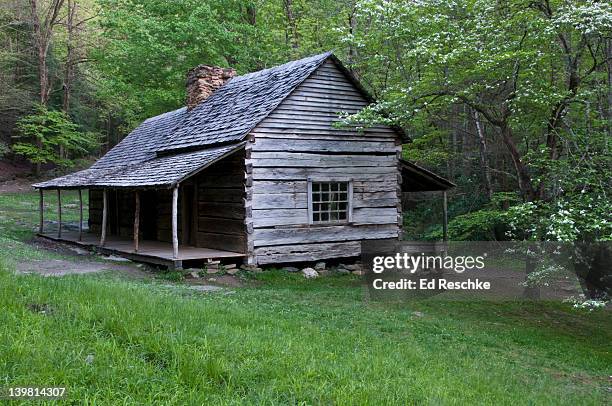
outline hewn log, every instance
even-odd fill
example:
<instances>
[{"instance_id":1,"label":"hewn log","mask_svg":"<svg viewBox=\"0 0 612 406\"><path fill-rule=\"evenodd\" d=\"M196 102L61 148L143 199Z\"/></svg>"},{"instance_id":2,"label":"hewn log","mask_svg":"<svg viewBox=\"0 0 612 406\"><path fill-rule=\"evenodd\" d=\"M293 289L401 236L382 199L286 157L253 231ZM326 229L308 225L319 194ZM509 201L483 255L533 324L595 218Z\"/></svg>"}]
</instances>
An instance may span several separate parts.
<instances>
[{"instance_id":1,"label":"hewn log","mask_svg":"<svg viewBox=\"0 0 612 406\"><path fill-rule=\"evenodd\" d=\"M39 189L39 234L42 234L44 230L44 200L43 189Z\"/></svg>"},{"instance_id":2,"label":"hewn log","mask_svg":"<svg viewBox=\"0 0 612 406\"><path fill-rule=\"evenodd\" d=\"M57 188L58 208L58 226L57 237L61 239L62 220L61 201L61 190Z\"/></svg>"},{"instance_id":3,"label":"hewn log","mask_svg":"<svg viewBox=\"0 0 612 406\"><path fill-rule=\"evenodd\" d=\"M256 258L258 264L313 261L328 258L354 257L360 255L361 251L361 241L350 241L348 242L319 243L309 244L287 245L257 248L254 250Z\"/></svg>"},{"instance_id":4,"label":"hewn log","mask_svg":"<svg viewBox=\"0 0 612 406\"><path fill-rule=\"evenodd\" d=\"M395 153L395 145L391 141L387 143L362 141L346 142L342 140L310 140L288 139L259 139L252 147L253 151L269 152L278 151L309 152L364 153ZM307 133L303 129L298 133ZM317 130L318 135L324 133Z\"/></svg>"},{"instance_id":5,"label":"hewn log","mask_svg":"<svg viewBox=\"0 0 612 406\"><path fill-rule=\"evenodd\" d=\"M399 231L397 224L388 224L386 225L374 225L352 226L347 225L329 226L313 226L309 227L255 229L253 234L256 247L286 244L299 244L323 242L335 242L366 239L376 239L397 238Z\"/></svg>"},{"instance_id":6,"label":"hewn log","mask_svg":"<svg viewBox=\"0 0 612 406\"><path fill-rule=\"evenodd\" d=\"M178 218L177 220L178 214L178 185L173 188L172 199L172 233L173 255L173 259L178 259Z\"/></svg>"},{"instance_id":7,"label":"hewn log","mask_svg":"<svg viewBox=\"0 0 612 406\"><path fill-rule=\"evenodd\" d=\"M257 167L253 168L253 181L266 180L299 180L306 179L310 177L323 179L330 182L337 181L345 181L349 178L371 181L379 181L392 180L396 183L397 171L395 166L383 167L353 168L350 167L340 168L263 168Z\"/></svg>"},{"instance_id":8,"label":"hewn log","mask_svg":"<svg viewBox=\"0 0 612 406\"><path fill-rule=\"evenodd\" d=\"M78 189L79 201L79 231L78 240L82 242L83 224L83 204L82 193L82 189Z\"/></svg>"},{"instance_id":9,"label":"hewn log","mask_svg":"<svg viewBox=\"0 0 612 406\"><path fill-rule=\"evenodd\" d=\"M396 164L396 159L394 155L384 155L380 156L374 155L370 156L366 155L343 155L313 154L278 152L253 152L251 160L247 160L247 164L252 163L254 167L298 167L321 168L326 168L367 167L388 167Z\"/></svg>"},{"instance_id":10,"label":"hewn log","mask_svg":"<svg viewBox=\"0 0 612 406\"><path fill-rule=\"evenodd\" d=\"M139 229L140 207L140 195L139 191L135 191L135 205L134 224L133 231L134 247L134 251L138 253L139 247Z\"/></svg>"},{"instance_id":11,"label":"hewn log","mask_svg":"<svg viewBox=\"0 0 612 406\"><path fill-rule=\"evenodd\" d=\"M103 189L103 206L102 217L101 232L100 245L104 247L106 240L107 216L108 218L108 202L107 189Z\"/></svg>"}]
</instances>

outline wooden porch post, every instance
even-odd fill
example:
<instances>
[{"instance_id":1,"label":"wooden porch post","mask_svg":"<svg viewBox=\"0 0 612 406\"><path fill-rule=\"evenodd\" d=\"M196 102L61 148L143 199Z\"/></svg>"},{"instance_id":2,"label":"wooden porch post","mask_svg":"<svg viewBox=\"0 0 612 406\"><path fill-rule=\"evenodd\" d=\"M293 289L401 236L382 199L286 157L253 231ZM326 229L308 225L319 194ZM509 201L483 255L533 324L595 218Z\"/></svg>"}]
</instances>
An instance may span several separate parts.
<instances>
[{"instance_id":1,"label":"wooden porch post","mask_svg":"<svg viewBox=\"0 0 612 406\"><path fill-rule=\"evenodd\" d=\"M443 241L446 242L448 241L448 219L447 198L447 192L443 190Z\"/></svg>"},{"instance_id":2,"label":"wooden porch post","mask_svg":"<svg viewBox=\"0 0 612 406\"><path fill-rule=\"evenodd\" d=\"M173 257L176 261L178 258L178 229L177 220L178 206L177 208L178 202L178 191L179 186L177 185L173 188L172 203L172 231L173 253Z\"/></svg>"},{"instance_id":3,"label":"wooden porch post","mask_svg":"<svg viewBox=\"0 0 612 406\"><path fill-rule=\"evenodd\" d=\"M39 189L39 234L43 234L44 214L44 200L43 202L44 197L43 193L43 189Z\"/></svg>"},{"instance_id":4,"label":"wooden porch post","mask_svg":"<svg viewBox=\"0 0 612 406\"><path fill-rule=\"evenodd\" d=\"M140 206L140 195L138 190L136 190L135 193L135 206L133 234L134 242L134 251L138 253L139 247L139 228Z\"/></svg>"},{"instance_id":5,"label":"wooden porch post","mask_svg":"<svg viewBox=\"0 0 612 406\"><path fill-rule=\"evenodd\" d=\"M108 208L107 199L107 188L103 189L103 209L102 218L101 231L100 246L104 246L105 245L106 237L107 215Z\"/></svg>"},{"instance_id":6,"label":"wooden porch post","mask_svg":"<svg viewBox=\"0 0 612 406\"><path fill-rule=\"evenodd\" d=\"M57 189L58 207L58 227L57 238L61 238L62 219L61 200L61 189Z\"/></svg>"},{"instance_id":7,"label":"wooden porch post","mask_svg":"<svg viewBox=\"0 0 612 406\"><path fill-rule=\"evenodd\" d=\"M82 237L83 225L82 227L83 219L83 204L82 193L82 189L78 188L79 202L79 233L78 240L82 242Z\"/></svg>"}]
</instances>

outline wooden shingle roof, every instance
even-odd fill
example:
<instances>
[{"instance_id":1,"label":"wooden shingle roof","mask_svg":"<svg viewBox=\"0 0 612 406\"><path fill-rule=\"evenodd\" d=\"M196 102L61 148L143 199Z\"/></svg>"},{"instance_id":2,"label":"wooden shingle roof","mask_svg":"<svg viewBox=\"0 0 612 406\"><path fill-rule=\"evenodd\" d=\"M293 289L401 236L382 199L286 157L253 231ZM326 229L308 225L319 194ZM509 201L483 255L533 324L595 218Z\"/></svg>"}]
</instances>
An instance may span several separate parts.
<instances>
[{"instance_id":1,"label":"wooden shingle roof","mask_svg":"<svg viewBox=\"0 0 612 406\"><path fill-rule=\"evenodd\" d=\"M288 63L275 67L233 78L200 104L190 111L183 108L154 117L145 121L105 155L88 169L48 181L35 184L35 188L59 188L169 186L183 179L184 175L198 170L243 146L241 142L253 128L275 109L288 95L324 62L332 56L331 51Z\"/></svg>"},{"instance_id":2,"label":"wooden shingle roof","mask_svg":"<svg viewBox=\"0 0 612 406\"><path fill-rule=\"evenodd\" d=\"M221 159L244 147L244 142L219 147L217 146L201 150L175 154L152 159L143 162L122 166L106 168L91 168L48 181L37 184L33 187L44 189L49 188L82 188L91 187L130 188L165 187L169 188L202 170Z\"/></svg>"}]
</instances>

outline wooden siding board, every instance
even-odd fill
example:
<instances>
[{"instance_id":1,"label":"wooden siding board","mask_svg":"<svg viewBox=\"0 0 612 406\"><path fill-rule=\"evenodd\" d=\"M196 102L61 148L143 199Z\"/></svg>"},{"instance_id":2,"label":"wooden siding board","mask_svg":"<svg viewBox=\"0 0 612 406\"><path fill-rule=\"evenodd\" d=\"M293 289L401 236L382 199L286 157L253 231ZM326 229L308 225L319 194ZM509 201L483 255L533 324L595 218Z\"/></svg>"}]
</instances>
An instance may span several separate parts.
<instances>
[{"instance_id":1,"label":"wooden siding board","mask_svg":"<svg viewBox=\"0 0 612 406\"><path fill-rule=\"evenodd\" d=\"M266 264L282 262L305 262L314 261L322 259L335 258L354 257L360 255L360 247L361 243L358 241L351 241L347 242L340 242L317 244L301 244L256 248L254 252L258 264Z\"/></svg>"},{"instance_id":2,"label":"wooden siding board","mask_svg":"<svg viewBox=\"0 0 612 406\"><path fill-rule=\"evenodd\" d=\"M340 140L320 140L278 139L258 139L253 145L252 151L277 151L298 152L311 151L341 153L395 153L395 145L390 142L385 143L364 141L354 141L348 142ZM325 132L315 132L324 136Z\"/></svg>"},{"instance_id":3,"label":"wooden siding board","mask_svg":"<svg viewBox=\"0 0 612 406\"><path fill-rule=\"evenodd\" d=\"M325 242L334 242L355 240L362 239L375 239L398 238L398 228L396 224L390 225L374 225L352 226L348 225L328 226L315 226L300 228L275 228L255 229L254 232L255 247L279 245Z\"/></svg>"}]
</instances>

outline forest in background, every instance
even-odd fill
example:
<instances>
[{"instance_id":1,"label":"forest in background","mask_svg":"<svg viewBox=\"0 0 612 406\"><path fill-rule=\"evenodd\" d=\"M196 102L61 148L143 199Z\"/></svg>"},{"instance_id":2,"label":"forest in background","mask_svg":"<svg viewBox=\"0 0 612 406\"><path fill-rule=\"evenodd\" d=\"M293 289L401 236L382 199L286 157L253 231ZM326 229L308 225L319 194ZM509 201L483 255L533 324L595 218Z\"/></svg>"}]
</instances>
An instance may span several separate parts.
<instances>
[{"instance_id":1,"label":"forest in background","mask_svg":"<svg viewBox=\"0 0 612 406\"><path fill-rule=\"evenodd\" d=\"M526 0L311 0L209 0L0 0L0 160L29 160L35 173L55 168L67 171L83 166L112 147L144 119L185 105L185 72L199 64L236 67L239 75L332 49L379 102L357 115L344 120L365 123L380 122L402 126L413 141L404 145L404 157L444 175L457 184L449 199L449 237L456 240L522 239L564 241L612 239L611 167L612 111L612 7L608 1ZM406 212L405 228L409 238L440 238L438 202L430 200Z\"/></svg>"}]
</instances>

